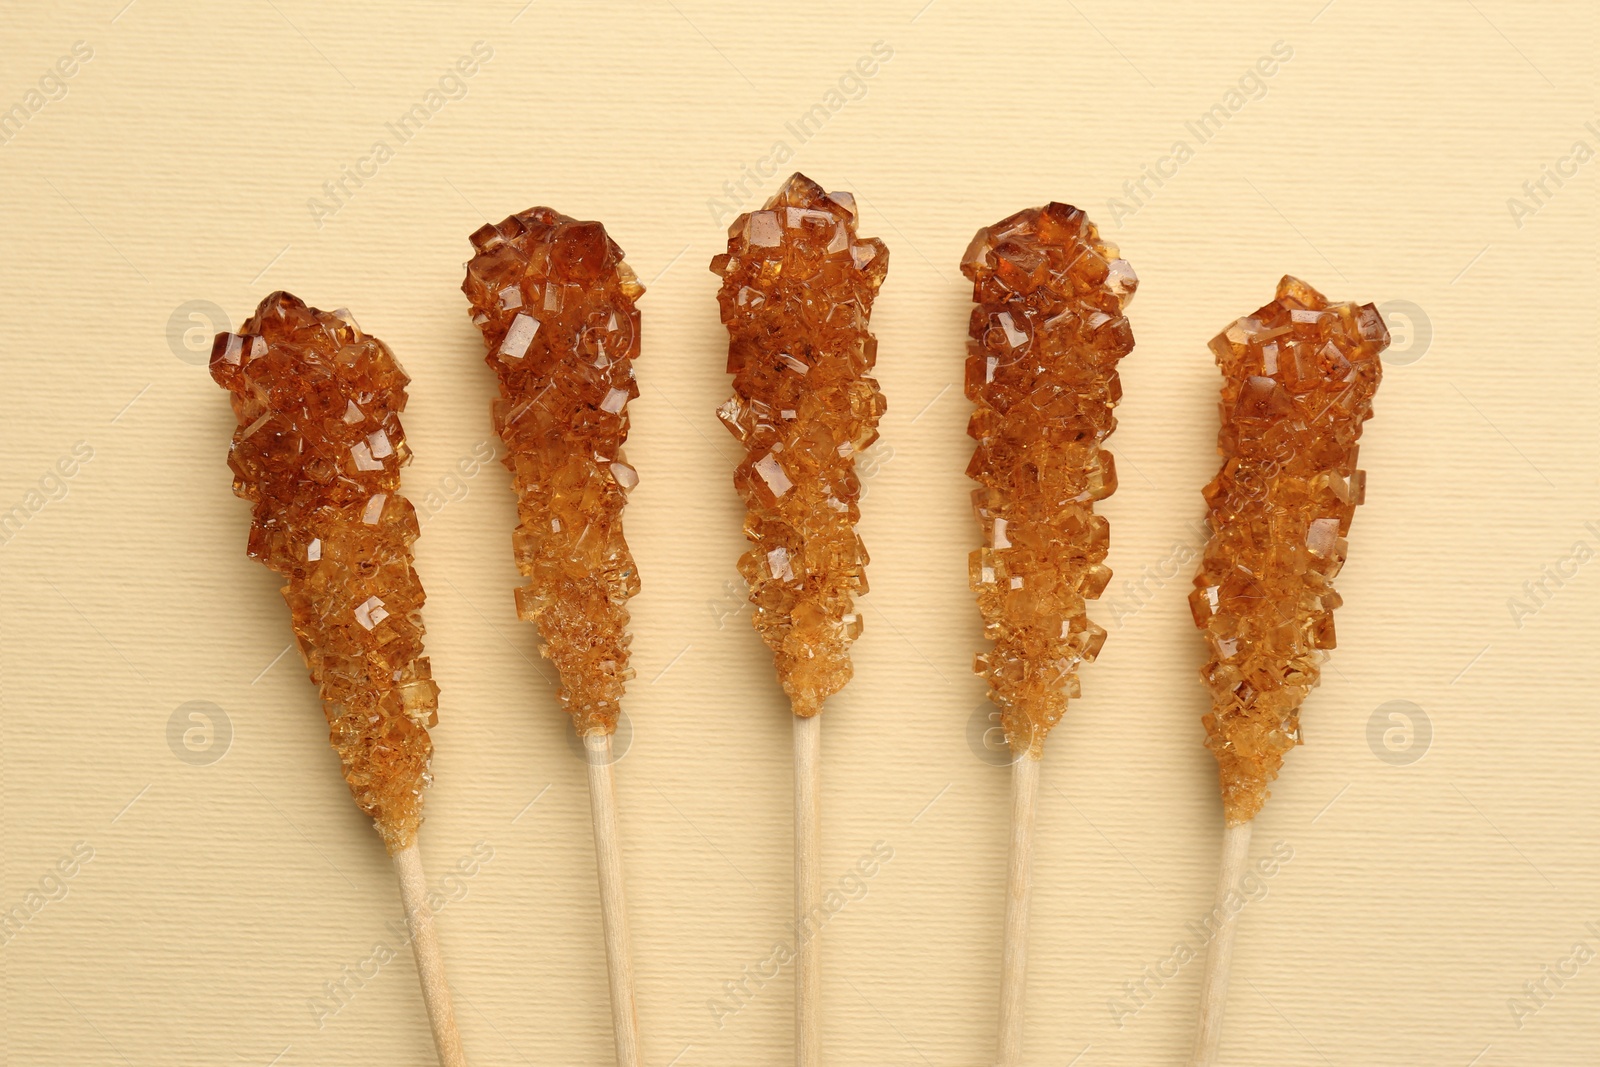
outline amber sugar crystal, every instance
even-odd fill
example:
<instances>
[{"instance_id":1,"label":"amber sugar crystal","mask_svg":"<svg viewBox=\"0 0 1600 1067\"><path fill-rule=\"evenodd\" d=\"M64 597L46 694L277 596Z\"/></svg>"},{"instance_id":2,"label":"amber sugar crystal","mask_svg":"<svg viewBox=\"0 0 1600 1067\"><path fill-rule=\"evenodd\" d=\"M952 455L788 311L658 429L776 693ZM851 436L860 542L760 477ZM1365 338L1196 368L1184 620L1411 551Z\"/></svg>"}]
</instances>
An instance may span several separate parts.
<instances>
[{"instance_id":1,"label":"amber sugar crystal","mask_svg":"<svg viewBox=\"0 0 1600 1067\"><path fill-rule=\"evenodd\" d=\"M410 459L399 417L405 404L408 379L386 344L361 332L347 312L322 312L281 291L267 297L239 332L217 335L209 365L213 378L229 391L238 426L228 453L236 493L254 504L248 554L284 576L294 632L320 697L346 780L358 806L372 818L391 853L412 844L421 820L438 694L423 647L423 590L413 567L411 546L419 531L413 507L399 492L400 470Z\"/></svg>"},{"instance_id":2,"label":"amber sugar crystal","mask_svg":"<svg viewBox=\"0 0 1600 1067\"><path fill-rule=\"evenodd\" d=\"M858 237L854 197L844 192L830 193L796 173L761 210L744 213L732 224L726 253L714 256L710 269L722 278L718 299L729 338L728 372L734 375L734 394L717 415L747 451L733 478L748 508L744 530L752 546L737 563L749 587L755 628L773 652L779 680L796 715L811 716L852 677L848 648L864 628L852 598L866 591L867 552L856 532L861 488L854 457L873 443L886 401L872 376L877 344L868 327L873 300L886 275L888 251L879 239Z\"/></svg>"},{"instance_id":3,"label":"amber sugar crystal","mask_svg":"<svg viewBox=\"0 0 1600 1067\"><path fill-rule=\"evenodd\" d=\"M1134 347L1133 333L1123 312L1138 285L1134 271L1080 210L1062 203L1024 210L977 232L963 259L962 272L973 282L975 307L970 319L965 391L976 406L967 431L978 443L966 473L980 484L972 496L984 540L969 559L970 577L993 649L976 657L975 670L986 678L1012 752L1041 752L1044 738L1079 692L1078 667L1097 656L1107 633L1088 619L1086 601L1100 596L1112 574L1104 562L1109 544L1109 523L1093 507L1117 488L1113 459L1102 446L1116 425L1113 410L1122 393L1116 364Z\"/></svg>"},{"instance_id":4,"label":"amber sugar crystal","mask_svg":"<svg viewBox=\"0 0 1600 1067\"><path fill-rule=\"evenodd\" d=\"M518 614L537 625L543 654L554 662L561 680L559 697L581 735L615 731L626 682L630 679L627 601L640 590L639 574L623 535L622 514L628 492L639 479L622 452L629 425L627 403L639 394L632 367L640 345L640 317L635 302L645 291L600 223L578 221L539 206L478 230L470 237L475 250L462 284L500 384L491 419L507 450L503 460L513 474L519 521L512 540L517 567L530 581L515 591Z\"/></svg>"},{"instance_id":5,"label":"amber sugar crystal","mask_svg":"<svg viewBox=\"0 0 1600 1067\"><path fill-rule=\"evenodd\" d=\"M1224 377L1221 403L1220 472L1204 490L1211 533L1190 600L1196 623L1204 632L1210 655L1201 673L1212 695L1212 711L1204 717L1208 745L1218 761L1226 820L1232 826L1248 821L1259 811L1287 752L1300 742L1299 708L1319 679L1322 660L1335 643L1333 612L1341 601L1332 584L1346 557L1346 536L1364 493L1365 473L1356 467L1359 438L1381 376L1380 354L1390 342L1386 327L1372 304L1331 303L1304 282L1285 275L1272 302L1230 326L1210 343Z\"/></svg>"}]
</instances>

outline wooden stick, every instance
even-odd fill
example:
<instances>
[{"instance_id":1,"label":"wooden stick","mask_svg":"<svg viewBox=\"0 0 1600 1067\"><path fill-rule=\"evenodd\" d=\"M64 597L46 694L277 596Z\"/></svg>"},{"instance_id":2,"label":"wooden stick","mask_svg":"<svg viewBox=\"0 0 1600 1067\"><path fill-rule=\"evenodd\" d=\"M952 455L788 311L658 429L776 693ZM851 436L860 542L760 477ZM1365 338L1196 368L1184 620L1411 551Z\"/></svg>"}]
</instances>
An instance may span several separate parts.
<instances>
[{"instance_id":1,"label":"wooden stick","mask_svg":"<svg viewBox=\"0 0 1600 1067\"><path fill-rule=\"evenodd\" d=\"M794 717L794 905L796 948L795 997L795 1060L797 1067L822 1067L820 946L818 940L823 913L820 866L820 714Z\"/></svg>"},{"instance_id":2,"label":"wooden stick","mask_svg":"<svg viewBox=\"0 0 1600 1067\"><path fill-rule=\"evenodd\" d=\"M617 1067L641 1067L634 987L634 974L624 888L623 863L618 831L616 795L612 770L612 739L610 734L588 734L584 738L606 957Z\"/></svg>"},{"instance_id":3,"label":"wooden stick","mask_svg":"<svg viewBox=\"0 0 1600 1067\"><path fill-rule=\"evenodd\" d=\"M393 856L424 1001L441 1067L466 1067L467 1061L463 1052L454 1014L451 994L447 981L432 910L428 902L428 889L418 846L414 843Z\"/></svg>"},{"instance_id":4,"label":"wooden stick","mask_svg":"<svg viewBox=\"0 0 1600 1067\"><path fill-rule=\"evenodd\" d=\"M1031 894L1031 867L1036 800L1042 754L1030 749L1013 761L1006 904L1002 960L997 1067L1016 1067L1022 1063L1025 1011L1027 948Z\"/></svg>"},{"instance_id":5,"label":"wooden stick","mask_svg":"<svg viewBox=\"0 0 1600 1067\"><path fill-rule=\"evenodd\" d=\"M1218 1061L1234 937L1239 911L1229 907L1228 897L1237 887L1247 865L1252 822L1227 827L1222 839L1222 857L1213 916L1217 931L1209 947L1203 979L1198 1030L1192 1063L1193 1067L1215 1067Z\"/></svg>"}]
</instances>

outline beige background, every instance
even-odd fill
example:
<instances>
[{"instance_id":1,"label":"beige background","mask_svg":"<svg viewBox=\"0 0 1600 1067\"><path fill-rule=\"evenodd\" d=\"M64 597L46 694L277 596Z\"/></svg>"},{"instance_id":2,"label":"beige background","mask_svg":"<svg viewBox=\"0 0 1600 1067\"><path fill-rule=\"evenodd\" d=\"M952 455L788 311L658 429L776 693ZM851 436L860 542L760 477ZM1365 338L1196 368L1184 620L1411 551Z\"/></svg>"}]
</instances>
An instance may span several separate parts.
<instances>
[{"instance_id":1,"label":"beige background","mask_svg":"<svg viewBox=\"0 0 1600 1067\"><path fill-rule=\"evenodd\" d=\"M712 415L729 390L708 262L723 239L710 202L784 141L794 158L742 196L748 208L794 168L855 194L894 258L874 319L888 409L861 528L874 559L854 682L826 712L826 855L839 875L878 840L895 856L826 930L826 1031L832 1064L973 1067L991 1056L998 972L1006 777L968 745L984 692L968 666L981 641L964 565L978 534L968 508L961 366L969 296L957 260L975 227L1053 197L1086 206L1141 274L1116 452L1123 486L1109 503L1116 579L1095 615L1113 634L1048 754L1040 814L1029 1064L1180 1065L1191 1036L1200 969L1187 966L1118 1027L1111 1005L1209 906L1221 812L1201 732L1200 646L1185 605L1202 485L1215 470L1212 333L1267 300L1281 272L1390 311L1398 342L1362 452L1370 483L1343 576L1338 648L1255 842L1295 852L1243 919L1225 1045L1230 1065L1592 1064L1600 1038L1600 962L1588 962L1519 1027L1507 1002L1583 943L1600 953L1599 733L1593 693L1597 620L1596 172L1590 161L1517 226L1506 201L1596 133L1593 5L1344 1L1235 5L985 5L949 0L724 9L703 3L407 5L6 3L0 105L10 107L80 40L94 55L0 150L0 348L5 358L0 510L21 504L27 521L3 544L4 908L21 907L79 841L94 855L3 949L9 1064L424 1064L431 1054L409 957L384 968L318 1028L312 998L372 954L399 906L380 846L348 799L289 633L273 576L243 556L248 507L228 493L228 406L201 366L209 337L281 286L322 307L349 306L413 374L407 492L428 515L417 550L443 710L423 844L434 876L490 848L440 920L475 1064L604 1064L611 1051L585 789L531 631L513 616L509 480L498 465L451 480L485 437L492 380L457 290L472 228L538 202L605 221L650 289L630 456L643 474L627 522L646 585L634 608L633 744L619 770L645 1050L652 1067L777 1064L791 1056L788 972L719 1022L711 1004L784 934L790 899L790 732L768 660L729 590L742 542L729 474L736 448ZM494 57L319 228L308 206L479 40ZM1294 54L1206 145L1184 130L1281 40ZM1416 762L1368 741L1371 716L1396 699L1423 709L1432 743ZM788 128L881 40L894 55L804 143ZM1183 137L1195 155L1131 215L1107 203ZM211 749L168 745L168 720L189 700L218 706ZM1509 604L1550 567L1565 571L1537 611L1517 619ZM81 441L94 452L61 487L48 472Z\"/></svg>"}]
</instances>

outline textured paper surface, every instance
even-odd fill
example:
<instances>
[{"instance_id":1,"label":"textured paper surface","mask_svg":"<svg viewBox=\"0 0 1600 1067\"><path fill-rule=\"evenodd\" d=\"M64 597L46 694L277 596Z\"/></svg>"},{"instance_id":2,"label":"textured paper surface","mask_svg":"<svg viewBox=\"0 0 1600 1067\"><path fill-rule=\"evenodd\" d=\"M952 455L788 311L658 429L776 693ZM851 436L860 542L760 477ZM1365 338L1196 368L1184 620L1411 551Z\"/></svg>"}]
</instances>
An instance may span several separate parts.
<instances>
[{"instance_id":1,"label":"textured paper surface","mask_svg":"<svg viewBox=\"0 0 1600 1067\"><path fill-rule=\"evenodd\" d=\"M791 907L788 713L736 589L740 510L729 476L738 450L712 414L729 391L709 260L734 209L753 205L793 168L854 193L893 257L874 320L888 410L864 505L871 582L853 684L825 712L825 862L851 900L825 927L825 1028L831 1064L972 1067L993 1055L1003 885L1007 773L978 755L986 704L969 662L982 643L965 561L979 534L969 509L961 370L970 293L956 267L971 232L1024 206L1058 198L1086 207L1141 274L1116 453L1111 589L1092 613L1112 634L1048 751L1040 800L1027 1042L1030 1065L1182 1064L1192 1035L1200 965L1168 962L1210 903L1221 821L1212 761L1201 746L1201 644L1184 605L1215 442L1217 377L1205 341L1292 271L1336 298L1379 302L1397 337L1361 454L1370 481L1341 583L1340 646L1305 711L1305 735L1257 826L1255 851L1293 850L1242 919L1224 1047L1228 1064L1586 1064L1600 1041L1600 731L1593 711L1600 503L1597 488L1594 11L1583 3L1133 5L817 4L781 10L700 4L186 4L7 5L0 107L23 106L0 149L3 471L4 906L26 919L3 944L9 1064L426 1064L431 1054L391 870L343 786L272 575L243 556L248 506L229 494L227 402L201 366L210 337L275 288L354 313L412 373L406 490L426 516L417 549L442 708L423 845L430 874L455 896L439 917L469 1054L476 1064L608 1063L609 1025L584 777L530 629L513 615L509 476L484 456L492 382L458 288L472 228L537 203L606 223L649 288L629 455L642 473L626 521L645 584L634 605L632 744L618 768L646 1059L682 1067L784 1062L792 1055L790 971L763 981ZM429 98L477 41L493 55ZM1215 104L1225 113L1203 141L1189 128ZM846 877L881 842L872 878Z\"/></svg>"}]
</instances>

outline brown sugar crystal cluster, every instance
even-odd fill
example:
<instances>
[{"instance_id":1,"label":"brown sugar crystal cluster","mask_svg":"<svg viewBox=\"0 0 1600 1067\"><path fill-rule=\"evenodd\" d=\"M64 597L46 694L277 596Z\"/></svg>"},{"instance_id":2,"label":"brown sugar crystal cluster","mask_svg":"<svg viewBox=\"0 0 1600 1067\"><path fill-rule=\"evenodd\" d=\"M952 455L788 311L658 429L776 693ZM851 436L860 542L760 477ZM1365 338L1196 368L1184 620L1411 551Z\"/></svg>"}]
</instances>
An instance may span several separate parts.
<instances>
[{"instance_id":1,"label":"brown sugar crystal cluster","mask_svg":"<svg viewBox=\"0 0 1600 1067\"><path fill-rule=\"evenodd\" d=\"M1351 520L1364 495L1364 472L1356 468L1359 438L1381 376L1380 356L1390 338L1375 307L1331 302L1302 281L1285 276L1272 302L1232 324L1210 344L1224 375L1219 442L1222 468L1205 490L1211 533L1190 600L1196 624L1204 630L1210 656L1201 673L1212 694L1212 710L1204 719L1209 745L1218 762L1226 819L1231 826L1247 822L1259 811L1288 751L1300 742L1299 707L1320 678L1320 663L1335 643L1333 611L1341 602L1331 583L1344 562Z\"/></svg>"},{"instance_id":2,"label":"brown sugar crystal cluster","mask_svg":"<svg viewBox=\"0 0 1600 1067\"><path fill-rule=\"evenodd\" d=\"M501 388L492 408L492 423L508 449L503 461L512 470L520 518L512 540L517 567L530 582L516 590L517 614L537 625L543 655L555 662L561 681L559 696L581 735L615 731L626 682L630 679L627 601L641 588L638 572L623 535L622 514L627 495L639 478L622 453L629 426L627 403L639 393L632 368L640 345L640 317L635 302L645 291L600 223L576 221L547 208L534 208L478 230L471 238L475 250L463 286Z\"/></svg>"},{"instance_id":3,"label":"brown sugar crystal cluster","mask_svg":"<svg viewBox=\"0 0 1600 1067\"><path fill-rule=\"evenodd\" d=\"M413 507L399 492L400 470L410 459L399 417L405 405L408 379L386 344L362 332L347 313L315 310L293 296L279 291L267 297L239 332L218 334L209 366L214 379L229 391L238 426L228 453L236 493L254 504L248 554L284 576L294 632L319 694L345 777L358 806L372 818L391 853L411 845L421 820L438 694L423 647L423 590L413 567L411 546L419 531Z\"/></svg>"},{"instance_id":4,"label":"brown sugar crystal cluster","mask_svg":"<svg viewBox=\"0 0 1600 1067\"><path fill-rule=\"evenodd\" d=\"M877 345L868 327L873 300L886 275L888 252L881 240L859 238L854 197L844 192L830 193L796 173L762 209L741 215L731 226L727 252L713 258L710 269L723 278L719 293L721 318L729 333L728 371L734 375L734 396L719 409L719 417L747 451L733 478L748 511L744 532L752 545L737 564L750 589L754 625L774 654L778 677L796 715L811 716L852 677L848 649L863 628L852 598L866 591L867 552L856 532L861 488L854 457L873 442L887 402L871 376Z\"/></svg>"},{"instance_id":5,"label":"brown sugar crystal cluster","mask_svg":"<svg viewBox=\"0 0 1600 1067\"><path fill-rule=\"evenodd\" d=\"M986 678L1012 752L1040 754L1045 736L1062 718L1069 699L1079 696L1078 667L1097 657L1107 633L1088 619L1086 601L1098 597L1108 584L1109 525L1093 508L1117 488L1112 455L1101 447L1116 425L1113 410L1122 393L1116 364L1133 349L1134 339L1124 311L1138 284L1130 266L1078 208L1051 202L977 231L961 267L975 287L966 366L966 394L976 405L967 430L977 443L967 474L980 484L972 495L984 542L970 557L970 577L993 649L977 657L975 669Z\"/></svg>"}]
</instances>

